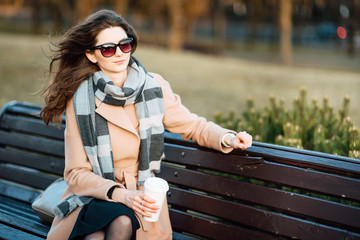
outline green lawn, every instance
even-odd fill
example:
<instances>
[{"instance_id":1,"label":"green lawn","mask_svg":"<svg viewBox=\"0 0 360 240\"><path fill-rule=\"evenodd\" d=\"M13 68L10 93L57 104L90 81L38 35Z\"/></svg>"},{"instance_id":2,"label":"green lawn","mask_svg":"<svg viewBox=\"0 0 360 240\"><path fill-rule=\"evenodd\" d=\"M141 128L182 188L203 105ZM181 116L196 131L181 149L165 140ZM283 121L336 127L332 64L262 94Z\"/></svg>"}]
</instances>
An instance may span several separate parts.
<instances>
[{"instance_id":1,"label":"green lawn","mask_svg":"<svg viewBox=\"0 0 360 240\"><path fill-rule=\"evenodd\" d=\"M279 64L262 62L247 58L249 60L204 55L188 52L170 52L164 49L146 46L140 46L134 55L146 66L147 70L161 74L171 85L174 91L180 95L184 104L193 112L206 117L211 121L216 110L227 114L230 109L240 113L245 109L246 99L251 95L255 100L256 105L260 107L268 104L268 98L272 94L285 100L287 107L291 106L292 99L297 96L301 87L308 87L309 101L313 98L321 99L326 96L330 98L330 103L335 109L339 108L345 95L351 98L351 116L357 125L360 126L360 109L357 105L360 101L360 69L345 70L338 67L327 68L319 64L315 67L310 67L300 63L292 67L287 67ZM38 37L23 35L13 35L0 33L0 81L1 85L0 92L0 106L11 100L17 100L28 101L41 104L43 103L40 93L46 83L46 73L49 61L46 56L49 52L49 39L45 37ZM323 59L332 59L333 65L340 64L350 60L345 57L339 58L340 54L324 55ZM295 56L295 60L306 62L315 61L320 55L310 58L300 54Z\"/></svg>"}]
</instances>

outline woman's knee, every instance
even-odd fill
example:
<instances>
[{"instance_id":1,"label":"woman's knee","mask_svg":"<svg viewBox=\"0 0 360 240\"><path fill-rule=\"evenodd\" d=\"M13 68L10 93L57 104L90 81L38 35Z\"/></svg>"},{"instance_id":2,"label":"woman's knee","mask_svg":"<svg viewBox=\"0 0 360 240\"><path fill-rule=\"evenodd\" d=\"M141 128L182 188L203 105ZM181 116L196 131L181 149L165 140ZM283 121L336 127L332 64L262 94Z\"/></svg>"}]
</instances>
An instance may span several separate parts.
<instances>
[{"instance_id":1,"label":"woman's knee","mask_svg":"<svg viewBox=\"0 0 360 240\"><path fill-rule=\"evenodd\" d=\"M124 215L120 216L114 219L113 221L117 226L121 226L126 228L130 228L130 229L132 228L132 224L131 220L128 216Z\"/></svg>"},{"instance_id":2,"label":"woman's knee","mask_svg":"<svg viewBox=\"0 0 360 240\"><path fill-rule=\"evenodd\" d=\"M105 238L105 232L103 230L99 230L99 231L93 233L86 236L85 236L84 240L104 240Z\"/></svg>"},{"instance_id":3,"label":"woman's knee","mask_svg":"<svg viewBox=\"0 0 360 240\"><path fill-rule=\"evenodd\" d=\"M124 215L116 218L112 221L108 229L107 230L108 235L111 236L115 234L116 235L120 236L124 236L124 239L127 239L126 235L127 236L131 236L132 234L132 224L131 220L128 216Z\"/></svg>"}]
</instances>

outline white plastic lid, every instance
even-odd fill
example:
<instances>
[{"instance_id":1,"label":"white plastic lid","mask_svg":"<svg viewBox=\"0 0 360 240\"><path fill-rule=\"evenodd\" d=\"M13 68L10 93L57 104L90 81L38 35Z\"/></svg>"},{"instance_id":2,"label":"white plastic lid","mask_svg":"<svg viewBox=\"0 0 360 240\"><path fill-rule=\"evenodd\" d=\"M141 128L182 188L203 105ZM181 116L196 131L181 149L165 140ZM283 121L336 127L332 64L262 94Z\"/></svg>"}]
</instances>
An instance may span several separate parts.
<instances>
[{"instance_id":1,"label":"white plastic lid","mask_svg":"<svg viewBox=\"0 0 360 240\"><path fill-rule=\"evenodd\" d=\"M150 177L145 181L144 186L146 188L151 189L151 191L157 192L161 192L168 191L169 189L169 187L167 181L161 178L155 177Z\"/></svg>"}]
</instances>

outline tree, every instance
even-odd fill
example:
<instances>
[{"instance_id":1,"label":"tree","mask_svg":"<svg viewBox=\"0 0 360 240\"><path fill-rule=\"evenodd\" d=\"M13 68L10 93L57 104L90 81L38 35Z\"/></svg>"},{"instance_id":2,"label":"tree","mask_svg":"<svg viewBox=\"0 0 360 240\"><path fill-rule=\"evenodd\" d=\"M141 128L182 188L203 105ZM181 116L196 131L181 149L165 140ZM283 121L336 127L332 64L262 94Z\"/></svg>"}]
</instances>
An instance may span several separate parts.
<instances>
[{"instance_id":1,"label":"tree","mask_svg":"<svg viewBox=\"0 0 360 240\"><path fill-rule=\"evenodd\" d=\"M216 10L214 13L214 20L213 18L214 24L213 23L214 30L215 46L219 47L223 47L226 40L226 31L227 23L226 14L225 10L226 4L224 0L217 0L215 6Z\"/></svg>"},{"instance_id":2,"label":"tree","mask_svg":"<svg viewBox=\"0 0 360 240\"><path fill-rule=\"evenodd\" d=\"M115 13L116 12L122 16L126 16L128 14L129 4L129 0L112 0L112 3L114 6Z\"/></svg>"},{"instance_id":3,"label":"tree","mask_svg":"<svg viewBox=\"0 0 360 240\"><path fill-rule=\"evenodd\" d=\"M199 0L195 1L191 0L177 0L175 1L171 0L167 0L167 7L169 12L170 22L169 47L172 50L179 50L183 48L185 41L189 34L189 31L193 26L198 18L205 15L209 12L209 0Z\"/></svg>"},{"instance_id":4,"label":"tree","mask_svg":"<svg viewBox=\"0 0 360 240\"><path fill-rule=\"evenodd\" d=\"M84 0L76 0L75 3L75 7L74 18L75 22L80 19L84 18L89 15L93 13L95 8L99 3L100 0L87 0L85 5Z\"/></svg>"},{"instance_id":5,"label":"tree","mask_svg":"<svg viewBox=\"0 0 360 240\"><path fill-rule=\"evenodd\" d=\"M288 65L292 64L292 10L293 0L280 0L279 22L280 26L280 49L281 59L284 64Z\"/></svg>"}]
</instances>

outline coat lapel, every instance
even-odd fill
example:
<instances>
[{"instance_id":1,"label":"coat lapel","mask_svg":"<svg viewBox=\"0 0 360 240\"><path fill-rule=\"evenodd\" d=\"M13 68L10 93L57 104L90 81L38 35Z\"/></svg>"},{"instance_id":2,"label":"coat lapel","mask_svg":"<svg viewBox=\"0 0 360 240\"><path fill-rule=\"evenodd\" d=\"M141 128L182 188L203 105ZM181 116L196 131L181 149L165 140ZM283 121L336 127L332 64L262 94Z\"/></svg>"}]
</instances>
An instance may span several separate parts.
<instances>
[{"instance_id":1,"label":"coat lapel","mask_svg":"<svg viewBox=\"0 0 360 240\"><path fill-rule=\"evenodd\" d=\"M95 102L97 107L95 111L107 120L112 123L122 128L135 134L136 135L138 135L137 131L132 123L123 107L119 107L110 105L102 102L99 99L95 98Z\"/></svg>"}]
</instances>

